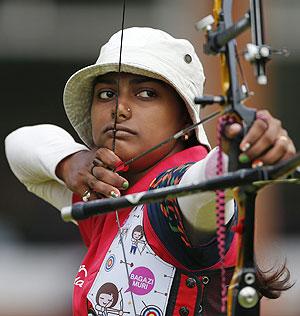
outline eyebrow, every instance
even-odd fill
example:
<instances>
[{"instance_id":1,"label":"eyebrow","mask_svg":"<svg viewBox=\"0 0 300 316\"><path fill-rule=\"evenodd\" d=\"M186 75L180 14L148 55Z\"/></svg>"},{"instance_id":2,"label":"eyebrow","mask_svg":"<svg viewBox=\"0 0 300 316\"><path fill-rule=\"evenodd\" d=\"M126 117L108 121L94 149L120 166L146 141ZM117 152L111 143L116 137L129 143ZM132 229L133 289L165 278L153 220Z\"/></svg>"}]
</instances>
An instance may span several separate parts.
<instances>
[{"instance_id":1,"label":"eyebrow","mask_svg":"<svg viewBox=\"0 0 300 316\"><path fill-rule=\"evenodd\" d=\"M151 82L162 83L162 81L158 79L147 77L146 77L142 76L144 77L134 78L130 80L130 84L138 84L142 83ZM118 80L118 79L102 78L104 77L100 76L96 78L95 83L95 84L99 83L108 84L117 84Z\"/></svg>"},{"instance_id":2,"label":"eyebrow","mask_svg":"<svg viewBox=\"0 0 300 316\"><path fill-rule=\"evenodd\" d=\"M136 84L150 82L154 82L158 83L162 82L160 80L148 77L143 77L139 78L135 78L131 80L130 79L130 83Z\"/></svg>"},{"instance_id":3,"label":"eyebrow","mask_svg":"<svg viewBox=\"0 0 300 316\"><path fill-rule=\"evenodd\" d=\"M95 80L95 84L99 83L110 84L116 84L117 82L118 81L114 79L104 78L100 76L101 77L97 77Z\"/></svg>"}]
</instances>

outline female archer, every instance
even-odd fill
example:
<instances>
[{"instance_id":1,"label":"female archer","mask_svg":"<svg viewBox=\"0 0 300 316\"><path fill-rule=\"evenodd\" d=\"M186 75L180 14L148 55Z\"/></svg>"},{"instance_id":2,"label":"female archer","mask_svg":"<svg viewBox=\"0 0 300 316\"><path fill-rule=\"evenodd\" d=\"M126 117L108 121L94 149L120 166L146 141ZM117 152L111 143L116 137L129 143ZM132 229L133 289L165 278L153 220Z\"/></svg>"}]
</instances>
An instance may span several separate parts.
<instances>
[{"instance_id":1,"label":"female archer","mask_svg":"<svg viewBox=\"0 0 300 316\"><path fill-rule=\"evenodd\" d=\"M203 92L204 76L202 66L192 46L187 40L177 39L160 30L134 27L124 30L122 59L119 65L121 32L116 33L101 49L99 57L95 64L79 70L67 81L64 92L64 105L69 120L85 144L77 144L68 133L56 126L42 125L20 128L6 138L6 152L12 170L22 183L32 192L50 203L59 209L81 199L85 201L164 187L174 184L182 185L208 179L216 174L216 149L211 150L202 125L178 139L174 139L134 161L125 169L123 163L148 150L185 127L200 121L199 107L194 104L194 98ZM87 306L96 306L96 284L113 283L119 288L128 288L124 294L124 309L133 315L140 314L144 307L143 301L154 302L160 315L193 315L203 311L204 315L220 315L219 272L220 264L215 233L214 193L206 192L191 196L165 199L165 201L119 212L120 229L116 223L116 213L95 216L77 223L80 232L87 247L87 253L83 261L87 271L83 286L74 288L74 315L87 315ZM267 111L257 111L257 118L240 144L240 162L252 161L254 166L279 162L293 156L296 151L292 141L277 119L273 118ZM232 194L228 190L225 208L225 252L226 281L230 280L236 257L236 237L231 228L235 225L237 216ZM118 237L121 227L131 228L141 224L147 246L155 255L135 256L131 253L130 263L124 255ZM261 295L273 298L279 297L281 291L288 288L288 276L283 281L278 279L286 272L285 268L279 273L267 278L259 272ZM224 139L232 138L240 133L241 125L234 123L227 126L224 132ZM224 152L223 161L226 170L228 159Z\"/></svg>"}]
</instances>

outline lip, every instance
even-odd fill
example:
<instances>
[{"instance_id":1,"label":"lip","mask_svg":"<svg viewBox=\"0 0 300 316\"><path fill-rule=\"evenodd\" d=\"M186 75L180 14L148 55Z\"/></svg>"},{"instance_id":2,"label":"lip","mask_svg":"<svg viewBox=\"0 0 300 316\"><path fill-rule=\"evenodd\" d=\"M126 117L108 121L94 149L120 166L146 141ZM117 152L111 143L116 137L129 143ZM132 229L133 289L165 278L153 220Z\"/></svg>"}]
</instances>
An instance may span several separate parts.
<instances>
[{"instance_id":1,"label":"lip","mask_svg":"<svg viewBox=\"0 0 300 316\"><path fill-rule=\"evenodd\" d=\"M125 134L125 133L134 135L138 134L135 131L125 126L121 125L118 125L117 123L116 128L117 133L120 132ZM105 133L112 133L114 129L114 125L110 124L111 125L106 126L103 131Z\"/></svg>"}]
</instances>

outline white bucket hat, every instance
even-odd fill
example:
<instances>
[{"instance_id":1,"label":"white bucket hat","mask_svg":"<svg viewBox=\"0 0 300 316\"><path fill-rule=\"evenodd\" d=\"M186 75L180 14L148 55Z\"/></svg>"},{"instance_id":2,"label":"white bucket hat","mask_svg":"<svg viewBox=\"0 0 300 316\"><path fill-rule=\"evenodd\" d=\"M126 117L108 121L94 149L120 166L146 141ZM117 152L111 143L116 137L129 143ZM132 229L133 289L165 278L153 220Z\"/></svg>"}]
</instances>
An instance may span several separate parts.
<instances>
[{"instance_id":1,"label":"white bucket hat","mask_svg":"<svg viewBox=\"0 0 300 316\"><path fill-rule=\"evenodd\" d=\"M176 39L167 33L160 30L143 27L132 27L124 30L123 39L123 44L121 59L121 72L136 74L162 80L172 86L184 100L193 123L200 122L200 106L194 104L194 97L203 95L203 86L205 79L202 65L191 43L184 39ZM105 74L109 72L118 72L119 64L121 37L121 30L111 37L109 41L101 48L99 57L94 65L83 68L70 77L65 86L63 100L66 113L75 130L87 146L93 147L92 133L90 111L92 101L93 87L94 81L97 76ZM204 145L210 147L208 140L202 125L199 125L196 130L196 135L199 142ZM172 118L172 113L170 113L170 121Z\"/></svg>"}]
</instances>

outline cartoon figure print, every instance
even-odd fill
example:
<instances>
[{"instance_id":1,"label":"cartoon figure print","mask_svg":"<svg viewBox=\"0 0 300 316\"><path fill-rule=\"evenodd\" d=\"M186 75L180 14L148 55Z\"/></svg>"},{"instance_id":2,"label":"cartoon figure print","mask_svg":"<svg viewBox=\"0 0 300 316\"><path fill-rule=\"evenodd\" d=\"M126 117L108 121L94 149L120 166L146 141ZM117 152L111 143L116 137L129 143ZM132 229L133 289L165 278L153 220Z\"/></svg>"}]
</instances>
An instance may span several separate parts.
<instances>
[{"instance_id":1,"label":"cartoon figure print","mask_svg":"<svg viewBox=\"0 0 300 316\"><path fill-rule=\"evenodd\" d=\"M118 290L115 284L109 282L104 284L98 289L96 296L96 303L95 308L93 311L89 310L88 315L93 316L91 315L95 316L102 315L100 316L118 315L122 315L127 312L124 312L122 306L122 300L123 302L122 298L120 304L120 309L114 308L118 301L119 297L119 293L121 294L121 289L119 292Z\"/></svg>"},{"instance_id":2,"label":"cartoon figure print","mask_svg":"<svg viewBox=\"0 0 300 316\"><path fill-rule=\"evenodd\" d=\"M133 229L132 234L131 245L130 254L136 255L136 250L138 249L141 255L146 245L145 241L141 240L144 236L143 227L140 225L138 225ZM143 245L141 252L138 248L139 243Z\"/></svg>"}]
</instances>

